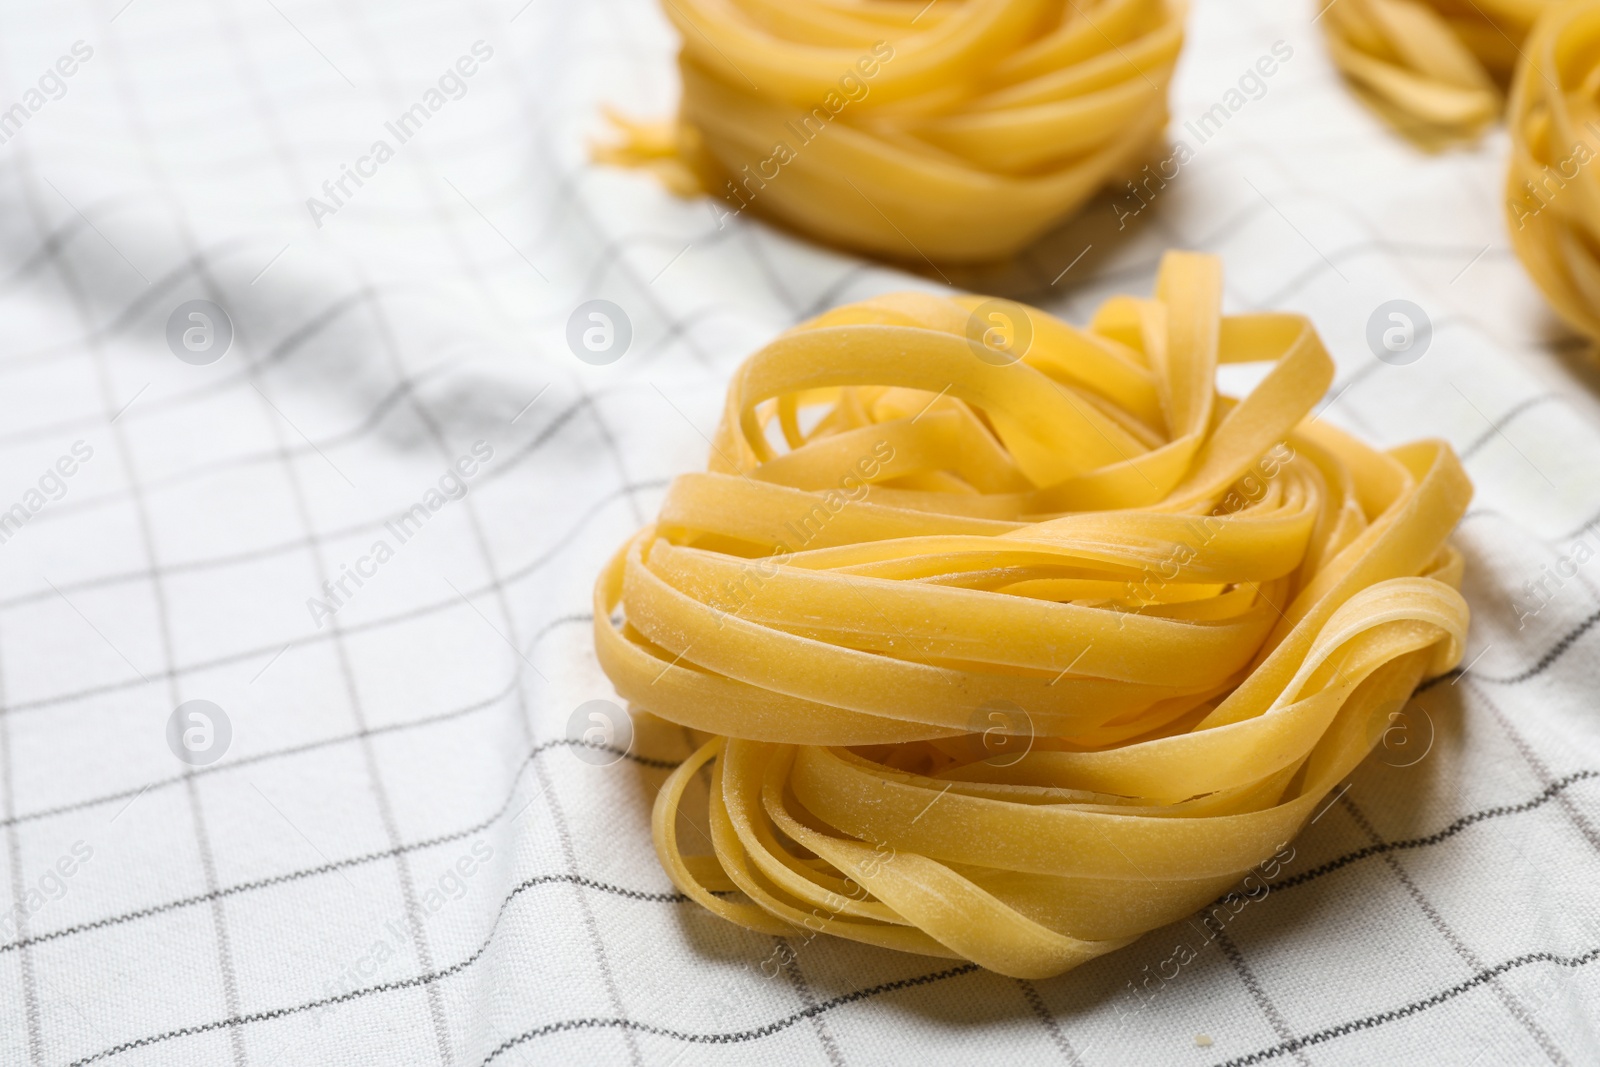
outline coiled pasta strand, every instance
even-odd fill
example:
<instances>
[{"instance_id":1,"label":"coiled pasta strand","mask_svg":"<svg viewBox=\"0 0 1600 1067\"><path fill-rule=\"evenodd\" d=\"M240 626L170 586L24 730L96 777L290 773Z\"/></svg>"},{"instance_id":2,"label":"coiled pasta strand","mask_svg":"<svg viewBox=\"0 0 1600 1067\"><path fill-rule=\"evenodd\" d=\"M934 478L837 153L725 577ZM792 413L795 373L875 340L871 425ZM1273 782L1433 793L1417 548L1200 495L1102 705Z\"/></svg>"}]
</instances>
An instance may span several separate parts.
<instances>
[{"instance_id":1,"label":"coiled pasta strand","mask_svg":"<svg viewBox=\"0 0 1600 1067\"><path fill-rule=\"evenodd\" d=\"M1450 447L1430 440L1379 452L1308 415L1331 381L1332 363L1305 318L1284 314L1221 315L1221 267L1211 257L1172 253L1164 260L1153 299L1111 298L1083 330L1011 301L901 293L838 308L786 332L746 361L733 377L707 469L675 480L655 522L623 545L594 588L598 660L630 705L701 733L706 743L670 777L654 803L653 832L660 861L681 891L729 921L774 935L816 931L898 950L965 959L1019 978L1055 975L1196 910L1294 837L1322 798L1367 755L1418 682L1457 663L1467 624L1459 555L1446 541L1472 491ZM689 788L709 766L709 855L689 854L680 835ZM1270 363L1259 386L1239 400L1216 391L1219 364Z\"/></svg>"},{"instance_id":2,"label":"coiled pasta strand","mask_svg":"<svg viewBox=\"0 0 1600 1067\"><path fill-rule=\"evenodd\" d=\"M1553 0L1324 0L1320 14L1334 63L1374 106L1403 130L1423 140L1471 138L1499 117L1503 103L1501 87L1509 81L1525 40L1541 13L1550 7Z\"/></svg>"},{"instance_id":3,"label":"coiled pasta strand","mask_svg":"<svg viewBox=\"0 0 1600 1067\"><path fill-rule=\"evenodd\" d=\"M1015 252L1068 215L1157 144L1167 123L1167 90L1182 41L1182 0L963 0L927 5L898 0L671 0L663 9L682 34L680 114L676 124L638 124L618 119L624 143L595 150L601 161L651 168L680 195L703 189L724 200L730 213L751 210L830 243L880 257L946 262L991 260Z\"/></svg>"},{"instance_id":4,"label":"coiled pasta strand","mask_svg":"<svg viewBox=\"0 0 1600 1067\"><path fill-rule=\"evenodd\" d=\"M1584 0L1555 7L1539 23L1525 50L1526 56L1515 81L1508 115L1512 144L1506 191L1507 219L1513 247L1530 274L1565 322L1592 338L1600 338L1600 185L1591 163L1600 151L1600 3Z\"/></svg>"}]
</instances>

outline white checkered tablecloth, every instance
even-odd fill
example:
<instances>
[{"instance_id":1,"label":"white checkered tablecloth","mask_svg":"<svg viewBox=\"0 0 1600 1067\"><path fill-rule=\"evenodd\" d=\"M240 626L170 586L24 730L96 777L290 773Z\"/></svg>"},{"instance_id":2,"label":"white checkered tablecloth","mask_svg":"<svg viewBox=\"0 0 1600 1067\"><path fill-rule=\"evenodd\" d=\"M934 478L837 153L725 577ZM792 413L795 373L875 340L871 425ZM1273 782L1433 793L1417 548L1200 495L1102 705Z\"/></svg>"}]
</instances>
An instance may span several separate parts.
<instances>
[{"instance_id":1,"label":"white checkered tablecloth","mask_svg":"<svg viewBox=\"0 0 1600 1067\"><path fill-rule=\"evenodd\" d=\"M671 476L701 466L729 371L775 332L839 302L942 282L821 249L745 216L724 223L639 176L587 164L599 103L664 116L675 96L674 38L651 0L309 3L305 0L12 0L0 39L0 900L0 1064L8 1065L775 1064L1515 1064L1600 1062L1600 632L1600 440L1596 365L1552 317L1509 251L1502 214L1504 131L1473 147L1427 156L1385 131L1333 75L1307 0L1197 0L1174 90L1173 129L1194 155L1143 207L1115 191L1003 272L947 271L954 286L1011 294L1080 321L1110 292L1146 292L1167 246L1221 254L1230 307L1303 310L1316 322L1341 368L1327 417L1383 444L1437 434L1460 450L1479 492L1459 533L1474 619L1466 670L1420 693L1419 760L1369 760L1301 838L1264 898L1245 905L1213 942L1183 922L1061 978L1033 983L819 937L778 972L772 940L726 925L674 893L650 849L648 804L686 738L641 733L628 759L597 767L566 741L573 709L613 695L591 652L589 586L606 555L654 511ZM1378 362L1365 341L1369 314L1390 299L1411 299L1432 319L1431 347L1405 367ZM591 298L623 307L634 335L622 360L591 367L567 350L568 315ZM234 335L222 359L194 366L168 351L168 317L191 299L225 307ZM198 699L222 713L179 723L215 762L185 765L168 745L174 709ZM1233 88L1278 41L1291 52L1270 77ZM1201 142L1186 126L1222 102L1228 117Z\"/></svg>"}]
</instances>

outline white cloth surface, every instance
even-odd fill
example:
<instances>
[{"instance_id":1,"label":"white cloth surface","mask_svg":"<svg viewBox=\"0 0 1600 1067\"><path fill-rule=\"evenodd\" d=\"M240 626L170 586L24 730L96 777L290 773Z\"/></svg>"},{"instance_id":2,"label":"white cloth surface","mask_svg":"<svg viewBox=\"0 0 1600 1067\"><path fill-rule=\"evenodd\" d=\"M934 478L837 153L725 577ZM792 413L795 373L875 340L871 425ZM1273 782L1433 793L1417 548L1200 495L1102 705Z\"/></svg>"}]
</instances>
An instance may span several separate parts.
<instances>
[{"instance_id":1,"label":"white cloth surface","mask_svg":"<svg viewBox=\"0 0 1600 1067\"><path fill-rule=\"evenodd\" d=\"M72 0L8 7L0 43L0 113L19 101L28 114L0 152L0 512L20 503L27 518L0 543L0 888L0 1065L705 1064L1511 1064L1600 1062L1600 731L1596 710L1600 453L1593 364L1547 310L1509 250L1501 206L1506 138L1428 156L1391 134L1338 82L1304 0L1197 0L1173 93L1173 129L1195 156L1120 229L1135 201L1111 192L1004 272L946 271L953 285L1019 296L1079 322L1111 292L1147 293L1164 247L1210 250L1225 258L1228 306L1307 312L1340 365L1326 417L1382 444L1439 435L1460 450L1478 491L1459 533L1474 619L1466 671L1420 693L1410 755L1370 759L1302 837L1265 898L1244 906L1215 941L1183 922L1058 979L1032 983L822 938L793 944L797 964L778 971L773 940L726 925L673 893L649 845L648 804L685 738L641 735L630 758L595 767L565 742L574 708L613 695L591 652L590 583L609 552L652 515L671 476L701 466L729 373L748 352L797 320L844 301L943 281L827 251L747 216L718 225L705 203L674 200L646 177L586 163L603 102L635 115L667 115L675 97L674 37L651 0L307 3L303 0ZM192 298L220 303L236 329L231 351L210 366L183 363L167 349L168 315ZM1433 321L1432 347L1405 367L1378 362L1364 340L1369 314L1396 297L1415 301ZM609 367L580 363L564 340L572 309L597 298L626 310L633 344ZM222 758L190 770L168 749L168 717L187 700L214 701L232 730ZM1293 54L1203 145L1185 130L1281 40ZM426 497L477 442L493 455L403 544L383 524ZM386 128L482 42L473 70L403 145ZM318 221L306 204L382 138L395 152ZM368 575L319 620L306 605L349 568ZM93 53L59 83L45 74L81 40ZM1544 578L1548 604L1534 614L1524 583Z\"/></svg>"}]
</instances>

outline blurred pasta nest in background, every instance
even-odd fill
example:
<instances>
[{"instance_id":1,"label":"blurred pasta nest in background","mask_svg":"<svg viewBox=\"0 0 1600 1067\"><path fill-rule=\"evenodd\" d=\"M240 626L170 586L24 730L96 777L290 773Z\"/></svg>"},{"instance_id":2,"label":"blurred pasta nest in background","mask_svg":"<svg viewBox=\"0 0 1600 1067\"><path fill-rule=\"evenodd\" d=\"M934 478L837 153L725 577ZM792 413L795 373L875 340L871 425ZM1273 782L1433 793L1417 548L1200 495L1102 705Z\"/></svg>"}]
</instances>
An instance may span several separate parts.
<instances>
[{"instance_id":1,"label":"blurred pasta nest in background","mask_svg":"<svg viewBox=\"0 0 1600 1067\"><path fill-rule=\"evenodd\" d=\"M1182 41L1182 0L859 0L668 0L663 9L682 35L680 112L677 122L648 124L612 117L627 135L623 144L595 149L601 161L651 168L683 196L708 191L735 213L749 209L841 247L892 258L973 261L999 258L1019 249L1074 211L1111 178L1130 172L1160 141L1166 124L1168 87Z\"/></svg>"},{"instance_id":2,"label":"blurred pasta nest in background","mask_svg":"<svg viewBox=\"0 0 1600 1067\"><path fill-rule=\"evenodd\" d=\"M1523 44L1539 16L1554 5L1554 0L1322 0L1320 16L1335 64L1376 109L1407 134L1424 141L1451 141L1475 136L1499 117L1503 101L1502 87L1508 84L1521 54Z\"/></svg>"},{"instance_id":3,"label":"blurred pasta nest in background","mask_svg":"<svg viewBox=\"0 0 1600 1067\"><path fill-rule=\"evenodd\" d=\"M782 334L736 371L706 471L676 478L656 519L616 554L595 586L595 636L600 663L631 706L697 732L703 746L671 775L655 801L653 832L661 862L682 891L718 915L767 934L821 932L900 950L971 960L1009 976L1057 974L1206 905L1292 838L1325 795L1373 749L1420 681L1457 663L1467 623L1459 554L1447 541L1472 488L1450 447L1434 440L1378 451L1309 416L1331 380L1333 365L1306 319L1288 314L1221 315L1221 266L1211 257L1174 253L1164 259L1153 299L1111 298L1083 330L1011 301L902 292L838 308ZM1219 364L1266 363L1260 382L1243 400L1216 391Z\"/></svg>"},{"instance_id":4,"label":"blurred pasta nest in background","mask_svg":"<svg viewBox=\"0 0 1600 1067\"><path fill-rule=\"evenodd\" d=\"M1553 9L1540 21L1525 50L1526 59L1519 68L1509 110L1512 150L1506 189L1507 220L1513 246L1522 262L1564 321L1591 338L1600 338L1600 182L1593 164L1600 151L1600 0L1580 0Z\"/></svg>"}]
</instances>

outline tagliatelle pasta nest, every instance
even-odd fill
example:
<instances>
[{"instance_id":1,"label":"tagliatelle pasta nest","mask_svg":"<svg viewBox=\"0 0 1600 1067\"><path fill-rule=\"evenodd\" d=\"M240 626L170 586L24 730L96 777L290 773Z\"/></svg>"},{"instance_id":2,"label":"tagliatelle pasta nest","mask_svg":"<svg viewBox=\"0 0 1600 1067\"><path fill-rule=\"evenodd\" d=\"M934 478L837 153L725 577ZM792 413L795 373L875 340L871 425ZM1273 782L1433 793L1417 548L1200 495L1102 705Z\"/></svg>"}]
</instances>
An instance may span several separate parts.
<instances>
[{"instance_id":1,"label":"tagliatelle pasta nest","mask_svg":"<svg viewBox=\"0 0 1600 1067\"><path fill-rule=\"evenodd\" d=\"M1553 0L1323 0L1320 16L1334 62L1380 111L1406 132L1423 139L1457 139L1475 136L1499 116L1502 105L1501 87L1508 82L1518 62L1521 46L1540 15L1552 6Z\"/></svg>"},{"instance_id":2,"label":"tagliatelle pasta nest","mask_svg":"<svg viewBox=\"0 0 1600 1067\"><path fill-rule=\"evenodd\" d=\"M1211 257L1173 253L1163 263L1154 299L1109 299L1085 330L1009 301L901 293L835 309L779 336L735 372L707 470L675 480L656 520L622 547L595 585L595 637L600 663L630 705L701 733L705 744L670 776L655 802L653 829L658 856L677 887L711 911L750 929L786 936L815 931L911 952L967 959L1009 976L1052 976L1195 911L1290 841L1328 792L1366 756L1419 682L1458 663L1467 622L1460 554L1446 541L1472 491L1450 447L1430 440L1379 452L1308 416L1330 382L1333 365L1307 320L1294 314L1221 315L1221 266ZM1270 363L1258 386L1241 400L1216 391L1219 363ZM709 767L709 815L696 834L685 798Z\"/></svg>"},{"instance_id":3,"label":"tagliatelle pasta nest","mask_svg":"<svg viewBox=\"0 0 1600 1067\"><path fill-rule=\"evenodd\" d=\"M1600 152L1600 1L1582 0L1553 9L1540 23L1526 46L1527 61L1518 70L1509 112L1512 147L1506 190L1507 219L1514 250L1564 321L1592 338L1600 338L1600 180L1592 163Z\"/></svg>"},{"instance_id":4,"label":"tagliatelle pasta nest","mask_svg":"<svg viewBox=\"0 0 1600 1067\"><path fill-rule=\"evenodd\" d=\"M928 4L899 0L670 0L662 8L682 34L680 114L674 124L637 124L612 116L628 135L623 144L595 150L601 161L650 167L683 196L705 190L726 203L719 216L750 210L842 247L891 258L972 261L999 258L1022 247L1081 206L1094 192L1157 146L1166 126L1168 86L1182 41L1182 0L968 0Z\"/></svg>"}]
</instances>

